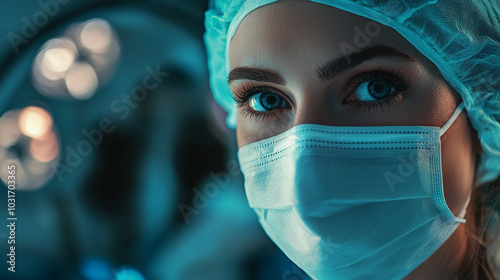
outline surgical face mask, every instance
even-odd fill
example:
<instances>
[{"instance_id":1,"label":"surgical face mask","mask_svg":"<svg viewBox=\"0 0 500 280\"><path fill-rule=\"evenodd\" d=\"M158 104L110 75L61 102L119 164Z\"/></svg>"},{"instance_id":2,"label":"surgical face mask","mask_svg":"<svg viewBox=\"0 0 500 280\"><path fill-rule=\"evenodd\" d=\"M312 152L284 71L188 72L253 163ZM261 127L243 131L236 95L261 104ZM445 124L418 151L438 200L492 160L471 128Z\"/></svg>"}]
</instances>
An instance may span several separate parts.
<instances>
[{"instance_id":1,"label":"surgical face mask","mask_svg":"<svg viewBox=\"0 0 500 280\"><path fill-rule=\"evenodd\" d=\"M245 188L250 206L255 210L262 226L268 235L290 259L315 279L401 279L415 269L444 243L464 220L466 205L456 218L446 204L443 191L440 136L445 133L464 108L462 103L443 127L405 126L336 127L310 124L299 125L279 135L241 147L238 156L245 179Z\"/></svg>"}]
</instances>

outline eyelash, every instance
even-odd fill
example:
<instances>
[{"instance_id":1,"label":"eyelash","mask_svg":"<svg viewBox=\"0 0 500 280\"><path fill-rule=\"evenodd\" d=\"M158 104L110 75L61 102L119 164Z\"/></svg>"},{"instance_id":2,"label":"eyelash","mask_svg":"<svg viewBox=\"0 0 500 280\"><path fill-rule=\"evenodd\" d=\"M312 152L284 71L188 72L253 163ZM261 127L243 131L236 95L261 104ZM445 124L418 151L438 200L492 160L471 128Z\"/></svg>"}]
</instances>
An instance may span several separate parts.
<instances>
[{"instance_id":1,"label":"eyelash","mask_svg":"<svg viewBox=\"0 0 500 280\"><path fill-rule=\"evenodd\" d=\"M367 112L379 109L384 110L384 108L394 104L404 91L410 87L410 82L403 74L401 70L396 71L393 69L390 73L379 69L359 74L350 80L347 89L349 93L349 97L354 97L354 91L363 83L371 80L378 79L383 80L391 84L394 88L395 92L386 98L376 101L358 101L354 100L349 102L345 102L344 104L349 104L355 112L362 109ZM236 90L232 95L239 108L247 105L249 100L252 96L261 92L271 92L283 96L280 92L268 86L256 86L252 81L250 84ZM248 106L242 110L242 116L250 116L258 120L264 119L278 112L271 113L264 111L254 111L248 108Z\"/></svg>"},{"instance_id":2,"label":"eyelash","mask_svg":"<svg viewBox=\"0 0 500 280\"><path fill-rule=\"evenodd\" d=\"M248 104L249 99L254 95L263 92L270 92L275 94L282 95L279 92L272 88L267 86L257 86L252 82L250 82L250 85L246 85L241 88L236 90L232 95L233 99L237 102L238 107L242 107ZM242 110L242 117L248 116L252 117L257 120L264 119L271 116L270 112L262 111L255 111L248 109L248 106Z\"/></svg>"},{"instance_id":3,"label":"eyelash","mask_svg":"<svg viewBox=\"0 0 500 280\"><path fill-rule=\"evenodd\" d=\"M401 97L402 92L406 91L410 86L410 82L403 74L401 70L395 71L394 69L390 72L382 71L379 67L379 69L362 73L356 76L349 82L348 92L352 93L348 96L354 99L354 92L361 84L375 79L379 79L387 82L393 86L395 90L395 92L383 99L376 101L357 101L345 102L351 105L355 111L361 110L362 109L367 112L379 109L383 110L385 108L395 104L397 99Z\"/></svg>"}]
</instances>

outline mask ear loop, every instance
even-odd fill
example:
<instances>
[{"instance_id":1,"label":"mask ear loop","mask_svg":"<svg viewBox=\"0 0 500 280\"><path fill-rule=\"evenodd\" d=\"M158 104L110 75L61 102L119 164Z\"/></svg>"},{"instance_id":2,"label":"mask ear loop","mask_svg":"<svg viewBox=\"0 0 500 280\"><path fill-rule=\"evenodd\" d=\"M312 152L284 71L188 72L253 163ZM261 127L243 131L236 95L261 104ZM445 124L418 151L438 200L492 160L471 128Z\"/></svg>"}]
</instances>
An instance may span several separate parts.
<instances>
[{"instance_id":1,"label":"mask ear loop","mask_svg":"<svg viewBox=\"0 0 500 280\"><path fill-rule=\"evenodd\" d=\"M464 109L464 104L465 103L461 102L454 111L450 118L448 120L440 129L440 137L448 130ZM455 222L461 223L465 223L466 222L465 217L466 211L469 204L470 200L471 197L469 195L468 199L465 204L461 211L455 218Z\"/></svg>"},{"instance_id":2,"label":"mask ear loop","mask_svg":"<svg viewBox=\"0 0 500 280\"><path fill-rule=\"evenodd\" d=\"M454 112L447 122L441 127L440 132L440 136L441 136L448 130L464 109L464 104L462 101L455 110Z\"/></svg>"},{"instance_id":3,"label":"mask ear loop","mask_svg":"<svg viewBox=\"0 0 500 280\"><path fill-rule=\"evenodd\" d=\"M455 221L459 223L464 223L466 222L465 217L467 210L467 208L470 202L471 196L470 194L460 213L455 217Z\"/></svg>"}]
</instances>

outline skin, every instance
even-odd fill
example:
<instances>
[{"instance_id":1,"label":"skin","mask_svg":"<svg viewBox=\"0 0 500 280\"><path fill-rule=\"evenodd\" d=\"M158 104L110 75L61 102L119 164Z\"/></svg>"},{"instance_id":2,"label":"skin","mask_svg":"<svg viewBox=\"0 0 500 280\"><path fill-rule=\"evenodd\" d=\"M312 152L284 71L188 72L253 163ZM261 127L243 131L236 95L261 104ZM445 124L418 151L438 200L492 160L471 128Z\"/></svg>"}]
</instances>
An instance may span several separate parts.
<instances>
[{"instance_id":1,"label":"skin","mask_svg":"<svg viewBox=\"0 0 500 280\"><path fill-rule=\"evenodd\" d=\"M277 2L259 8L247 15L237 29L230 46L230 71L243 67L247 67L270 70L280 75L284 84L273 82L260 82L240 76L230 81L231 92L235 93L251 86L267 86L289 103L289 107L267 112L267 118L253 118L244 111L252 109L247 102L238 108L237 137L239 147L280 134L294 126L307 123L335 126L363 126L416 125L442 127L460 102L460 97L446 82L433 63L424 56L394 30L380 25L380 32L373 36L369 36L369 43L361 46L355 37L355 26L364 32L366 25L374 25L368 19L328 6L306 1L290 0ZM476 134L464 111L441 138L443 177L445 198L451 211L457 216L471 194L474 183L476 159L482 152ZM468 241L467 228L475 224L473 215L474 205L471 201L467 209L466 224L461 224L452 236L426 261L404 279L471 279L466 276L474 269L469 262L473 253ZM410 84L392 104L368 110L355 110L351 103L354 90L348 85L356 76L372 69L402 74ZM346 43L360 50L383 46L391 47L411 57L413 61L399 57L378 56L368 60L322 83L317 75L317 68L330 61L353 53L341 48Z\"/></svg>"}]
</instances>

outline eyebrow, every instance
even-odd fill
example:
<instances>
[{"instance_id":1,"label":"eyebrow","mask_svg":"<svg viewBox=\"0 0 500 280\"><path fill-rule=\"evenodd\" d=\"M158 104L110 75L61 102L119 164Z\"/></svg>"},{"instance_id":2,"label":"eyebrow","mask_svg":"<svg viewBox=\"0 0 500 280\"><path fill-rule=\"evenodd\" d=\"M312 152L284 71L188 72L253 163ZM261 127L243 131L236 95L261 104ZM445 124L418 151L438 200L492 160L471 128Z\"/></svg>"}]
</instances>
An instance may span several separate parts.
<instances>
[{"instance_id":1,"label":"eyebrow","mask_svg":"<svg viewBox=\"0 0 500 280\"><path fill-rule=\"evenodd\" d=\"M365 49L359 52L348 55L345 55L317 68L316 71L316 75L320 80L321 82L325 82L361 64L366 61L374 58L385 57L391 58L392 57L401 58L409 62L416 63L416 59L391 47L383 46L377 46L371 48ZM267 69L248 67L239 67L232 70L228 76L228 83L237 80L243 79L255 81L272 83L281 85L285 85L285 79L280 74L275 71Z\"/></svg>"},{"instance_id":2,"label":"eyebrow","mask_svg":"<svg viewBox=\"0 0 500 280\"><path fill-rule=\"evenodd\" d=\"M228 84L235 80L245 79L250 80L261 82L266 82L283 85L285 84L285 80L280 74L275 71L266 69L246 67L239 67L231 71L228 77Z\"/></svg>"}]
</instances>

